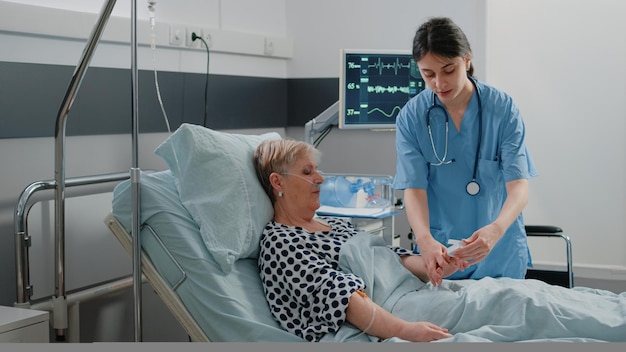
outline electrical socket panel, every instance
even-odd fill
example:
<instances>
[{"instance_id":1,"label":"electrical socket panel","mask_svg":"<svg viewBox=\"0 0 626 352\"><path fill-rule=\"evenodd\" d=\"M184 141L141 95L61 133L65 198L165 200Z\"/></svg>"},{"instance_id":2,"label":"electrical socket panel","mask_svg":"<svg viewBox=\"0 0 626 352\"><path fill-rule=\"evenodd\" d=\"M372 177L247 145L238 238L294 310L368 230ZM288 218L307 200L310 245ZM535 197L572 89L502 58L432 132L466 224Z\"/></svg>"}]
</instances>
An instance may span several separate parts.
<instances>
[{"instance_id":1,"label":"electrical socket panel","mask_svg":"<svg viewBox=\"0 0 626 352\"><path fill-rule=\"evenodd\" d=\"M179 46L184 45L185 41L185 34L186 30L184 26L176 25L170 25L170 30L169 43L170 45Z\"/></svg>"},{"instance_id":2,"label":"electrical socket panel","mask_svg":"<svg viewBox=\"0 0 626 352\"><path fill-rule=\"evenodd\" d=\"M211 32L215 32L215 30L212 31L212 30L205 28L203 28L201 32L202 32L202 37L206 43L209 49L213 46L215 37L215 34ZM204 44L202 44L202 47L204 47Z\"/></svg>"},{"instance_id":3,"label":"electrical socket panel","mask_svg":"<svg viewBox=\"0 0 626 352\"><path fill-rule=\"evenodd\" d=\"M268 56L272 56L274 54L275 46L274 40L270 39L272 38L265 37L264 40L264 55Z\"/></svg>"},{"instance_id":4,"label":"electrical socket panel","mask_svg":"<svg viewBox=\"0 0 626 352\"><path fill-rule=\"evenodd\" d=\"M186 31L185 42L186 46L192 48L199 48L202 41L198 39L194 41L192 37L192 33L194 33L201 38L202 34L202 29L199 27L186 27Z\"/></svg>"}]
</instances>

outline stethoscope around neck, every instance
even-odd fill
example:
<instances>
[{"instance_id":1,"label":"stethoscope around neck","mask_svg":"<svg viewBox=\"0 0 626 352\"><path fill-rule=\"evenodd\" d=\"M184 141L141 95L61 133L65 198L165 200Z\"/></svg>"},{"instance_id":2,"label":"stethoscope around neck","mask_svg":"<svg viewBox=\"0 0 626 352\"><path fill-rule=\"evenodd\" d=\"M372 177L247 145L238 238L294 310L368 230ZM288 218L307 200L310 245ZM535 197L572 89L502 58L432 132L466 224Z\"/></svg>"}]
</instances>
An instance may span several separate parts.
<instances>
[{"instance_id":1,"label":"stethoscope around neck","mask_svg":"<svg viewBox=\"0 0 626 352\"><path fill-rule=\"evenodd\" d=\"M444 107L436 102L436 95L433 91L433 104L427 111L426 119L429 136L434 155L438 163L430 163L431 166L437 166L446 165L452 163L455 159L447 160L449 129L449 115ZM472 196L479 194L480 190L480 185L476 179L479 157L479 153L481 148L482 134L482 105L478 88L474 79L468 76L474 87L475 88L478 100L478 119L479 123L478 130L478 140L475 159L472 179L466 184L466 192ZM431 112L436 109L439 109L443 111L445 118L445 143L443 156L440 157L436 150L431 127Z\"/></svg>"}]
</instances>

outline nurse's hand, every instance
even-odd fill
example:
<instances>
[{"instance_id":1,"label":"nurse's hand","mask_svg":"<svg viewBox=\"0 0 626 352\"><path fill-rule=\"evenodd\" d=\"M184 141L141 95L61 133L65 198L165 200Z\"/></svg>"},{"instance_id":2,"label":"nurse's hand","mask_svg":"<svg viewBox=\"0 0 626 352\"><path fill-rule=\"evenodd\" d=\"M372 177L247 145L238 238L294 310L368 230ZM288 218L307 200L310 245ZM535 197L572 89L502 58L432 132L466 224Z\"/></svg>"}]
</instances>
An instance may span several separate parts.
<instances>
[{"instance_id":1,"label":"nurse's hand","mask_svg":"<svg viewBox=\"0 0 626 352\"><path fill-rule=\"evenodd\" d=\"M402 264L406 268L423 282L427 282L431 281L427 268L426 261L423 255L407 255L401 257ZM451 275L459 269L463 270L467 267L465 261L462 261L446 256L447 264L445 264L436 269L437 272L443 279Z\"/></svg>"},{"instance_id":2,"label":"nurse's hand","mask_svg":"<svg viewBox=\"0 0 626 352\"><path fill-rule=\"evenodd\" d=\"M467 262L454 257L449 257L450 256L445 255L447 259L449 264L447 266L443 266L442 269L442 277L445 278L451 275L458 270L464 271L463 270L465 269L469 266Z\"/></svg>"},{"instance_id":3,"label":"nurse's hand","mask_svg":"<svg viewBox=\"0 0 626 352\"><path fill-rule=\"evenodd\" d=\"M468 266L475 264L481 261L490 253L504 233L502 230L492 223L476 231L469 238L461 240L467 245L456 250L454 254L455 258L466 262Z\"/></svg>"},{"instance_id":4,"label":"nurse's hand","mask_svg":"<svg viewBox=\"0 0 626 352\"><path fill-rule=\"evenodd\" d=\"M433 286L437 286L440 285L447 269L451 264L447 255L446 247L431 237L427 239L424 239L418 243L421 255L424 259L428 277Z\"/></svg>"}]
</instances>

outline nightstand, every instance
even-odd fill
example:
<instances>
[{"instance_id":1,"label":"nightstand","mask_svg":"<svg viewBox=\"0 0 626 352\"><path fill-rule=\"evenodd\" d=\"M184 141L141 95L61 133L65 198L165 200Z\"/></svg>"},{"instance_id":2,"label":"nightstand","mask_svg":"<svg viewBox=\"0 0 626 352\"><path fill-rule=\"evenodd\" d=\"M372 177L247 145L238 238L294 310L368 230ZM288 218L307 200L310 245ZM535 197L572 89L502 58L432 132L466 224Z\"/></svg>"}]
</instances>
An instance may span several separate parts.
<instances>
[{"instance_id":1,"label":"nightstand","mask_svg":"<svg viewBox=\"0 0 626 352\"><path fill-rule=\"evenodd\" d=\"M0 343L16 343L20 342L29 343L45 343L49 342L49 313L46 311L41 311L28 309L0 306Z\"/></svg>"},{"instance_id":2,"label":"nightstand","mask_svg":"<svg viewBox=\"0 0 626 352\"><path fill-rule=\"evenodd\" d=\"M400 236L395 233L395 228L394 215L390 215L383 218L368 218L362 217L350 219L357 229L370 232L382 236L387 244L390 245L400 247Z\"/></svg>"}]
</instances>

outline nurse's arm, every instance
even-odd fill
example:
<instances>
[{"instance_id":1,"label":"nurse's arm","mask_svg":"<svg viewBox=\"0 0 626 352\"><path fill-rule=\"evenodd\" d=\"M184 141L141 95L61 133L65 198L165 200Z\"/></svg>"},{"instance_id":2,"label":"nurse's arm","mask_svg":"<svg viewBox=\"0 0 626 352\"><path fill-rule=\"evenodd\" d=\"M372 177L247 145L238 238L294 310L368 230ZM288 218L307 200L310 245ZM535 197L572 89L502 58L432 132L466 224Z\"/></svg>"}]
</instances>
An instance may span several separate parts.
<instances>
[{"instance_id":1,"label":"nurse's arm","mask_svg":"<svg viewBox=\"0 0 626 352\"><path fill-rule=\"evenodd\" d=\"M493 222L478 230L467 239L463 240L468 246L458 249L455 253L455 257L464 260L471 259L469 265L475 264L485 258L526 206L528 199L528 179L518 179L506 183L507 197L498 216Z\"/></svg>"},{"instance_id":2,"label":"nurse's arm","mask_svg":"<svg viewBox=\"0 0 626 352\"><path fill-rule=\"evenodd\" d=\"M407 217L416 241L418 244L422 241L431 238L429 218L429 212L427 196L427 191L424 189L409 188L404 190L405 204L405 208Z\"/></svg>"},{"instance_id":3,"label":"nurse's arm","mask_svg":"<svg viewBox=\"0 0 626 352\"><path fill-rule=\"evenodd\" d=\"M506 183L507 196L499 215L493 223L495 225L501 230L500 238L504 233L517 218L528 203L528 190L529 188L527 179L518 179Z\"/></svg>"},{"instance_id":4,"label":"nurse's arm","mask_svg":"<svg viewBox=\"0 0 626 352\"><path fill-rule=\"evenodd\" d=\"M431 283L436 286L442 283L443 276L443 267L449 265L443 255L445 247L435 240L430 232L429 213L427 194L425 189L410 188L404 190L405 206L406 214L417 244L425 261L428 277Z\"/></svg>"}]
</instances>

